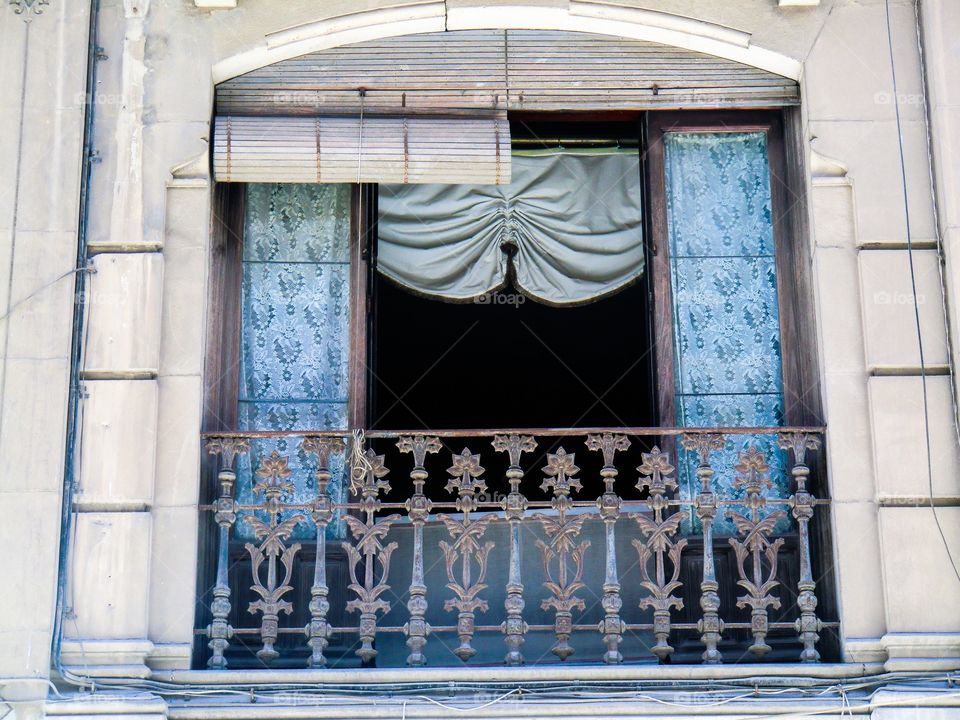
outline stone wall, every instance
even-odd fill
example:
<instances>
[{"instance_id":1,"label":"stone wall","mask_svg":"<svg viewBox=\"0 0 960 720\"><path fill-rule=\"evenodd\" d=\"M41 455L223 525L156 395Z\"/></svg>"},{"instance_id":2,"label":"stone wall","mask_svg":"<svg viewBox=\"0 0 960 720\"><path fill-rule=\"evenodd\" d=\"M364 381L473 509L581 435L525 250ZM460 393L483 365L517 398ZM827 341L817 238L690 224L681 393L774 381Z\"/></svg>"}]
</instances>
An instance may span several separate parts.
<instances>
[{"instance_id":1,"label":"stone wall","mask_svg":"<svg viewBox=\"0 0 960 720\"><path fill-rule=\"evenodd\" d=\"M89 13L88 3L34 3L22 1L0 6L0 153L0 351L0 507L3 511L0 538L4 551L1 567L4 589L0 596L0 681L3 700L18 701L17 709L25 715L41 712L47 690L56 593L65 436L77 246Z\"/></svg>"}]
</instances>

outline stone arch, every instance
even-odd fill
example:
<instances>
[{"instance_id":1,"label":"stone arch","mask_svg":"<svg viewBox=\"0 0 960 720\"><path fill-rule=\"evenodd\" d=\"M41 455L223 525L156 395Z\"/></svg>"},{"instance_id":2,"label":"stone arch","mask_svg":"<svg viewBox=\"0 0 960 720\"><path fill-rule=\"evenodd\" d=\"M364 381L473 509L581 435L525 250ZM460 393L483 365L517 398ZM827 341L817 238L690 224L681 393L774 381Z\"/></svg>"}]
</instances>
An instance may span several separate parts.
<instances>
[{"instance_id":1,"label":"stone arch","mask_svg":"<svg viewBox=\"0 0 960 720\"><path fill-rule=\"evenodd\" d=\"M658 11L627 7L593 0L572 0L568 2L481 4L450 8L441 0L429 0L415 4L372 9L325 18L266 34L261 45L224 57L212 66L213 82L217 83L267 65L311 52L364 41L420 33L478 29L526 29L576 31L638 39L691 50L728 59L796 80L800 77L802 66L798 60L752 44L749 33L712 23Z\"/></svg>"}]
</instances>

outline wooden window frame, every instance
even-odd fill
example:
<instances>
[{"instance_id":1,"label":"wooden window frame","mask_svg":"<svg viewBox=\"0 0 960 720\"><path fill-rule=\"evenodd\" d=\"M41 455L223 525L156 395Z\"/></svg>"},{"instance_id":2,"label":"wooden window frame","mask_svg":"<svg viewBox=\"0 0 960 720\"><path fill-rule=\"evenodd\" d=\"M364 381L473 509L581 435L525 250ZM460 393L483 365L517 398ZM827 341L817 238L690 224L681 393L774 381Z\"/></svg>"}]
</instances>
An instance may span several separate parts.
<instances>
[{"instance_id":1,"label":"wooden window frame","mask_svg":"<svg viewBox=\"0 0 960 720\"><path fill-rule=\"evenodd\" d=\"M666 210L666 186L663 135L667 132L765 132L768 140L784 398L784 422L789 425L813 425L822 422L812 299L809 280L811 262L805 241L804 204L799 142L794 138L799 121L793 111L718 111L651 111L642 115L640 144L643 199L653 335L651 342L655 353L657 413L661 426L676 426L672 294ZM246 184L222 183L215 186L209 318L204 393L205 400L203 426L208 431L247 429L237 427L241 312L243 237ZM368 425L373 387L371 363L375 298L371 273L375 272L377 200L377 185L352 185L350 236L351 258L351 312L350 325L348 430ZM604 114L557 114L556 119L566 121L608 119Z\"/></svg>"},{"instance_id":2,"label":"wooden window frame","mask_svg":"<svg viewBox=\"0 0 960 720\"><path fill-rule=\"evenodd\" d=\"M790 162L785 135L786 116L778 111L730 111L676 111L647 113L644 146L645 185L648 192L648 254L653 294L654 349L656 358L658 410L660 425L668 427L677 425L675 401L676 392L672 289L667 213L664 135L670 132L765 132L767 139L780 333L785 425L815 425L821 422L819 382L817 378L813 304L809 289L809 255L798 217L805 207L798 161Z\"/></svg>"},{"instance_id":3,"label":"wooden window frame","mask_svg":"<svg viewBox=\"0 0 960 720\"><path fill-rule=\"evenodd\" d=\"M247 183L219 183L214 191L210 286L210 301L204 381L204 404L203 427L206 432L248 430L238 426L242 305L242 271ZM351 185L350 234L350 309L349 332L350 342L348 366L349 389L346 431L366 426L368 406L367 401L369 373L367 356L370 313L369 280L372 230L376 209L374 185Z\"/></svg>"}]
</instances>

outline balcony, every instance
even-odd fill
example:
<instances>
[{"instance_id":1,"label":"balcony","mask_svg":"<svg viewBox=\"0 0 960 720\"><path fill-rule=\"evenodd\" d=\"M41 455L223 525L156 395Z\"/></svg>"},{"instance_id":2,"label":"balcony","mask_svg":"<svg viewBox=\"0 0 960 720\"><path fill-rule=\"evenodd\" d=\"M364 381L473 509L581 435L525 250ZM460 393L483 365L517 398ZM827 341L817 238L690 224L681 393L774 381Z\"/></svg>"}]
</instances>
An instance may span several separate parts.
<instances>
[{"instance_id":1,"label":"balcony","mask_svg":"<svg viewBox=\"0 0 960 720\"><path fill-rule=\"evenodd\" d=\"M837 628L829 596L832 577L819 559L830 555L821 427L769 428L620 428L403 432L226 432L206 435L211 496L201 508L201 596L195 664L213 669L515 666L523 664L812 663L835 655Z\"/></svg>"}]
</instances>

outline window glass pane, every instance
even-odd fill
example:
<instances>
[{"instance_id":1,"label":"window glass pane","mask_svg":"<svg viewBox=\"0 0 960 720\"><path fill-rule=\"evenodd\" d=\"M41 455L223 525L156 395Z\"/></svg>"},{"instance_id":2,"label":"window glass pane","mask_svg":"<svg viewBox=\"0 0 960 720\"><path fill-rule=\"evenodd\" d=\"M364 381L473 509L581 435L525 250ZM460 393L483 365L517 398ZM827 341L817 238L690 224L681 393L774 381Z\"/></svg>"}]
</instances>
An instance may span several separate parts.
<instances>
[{"instance_id":1,"label":"window glass pane","mask_svg":"<svg viewBox=\"0 0 960 720\"><path fill-rule=\"evenodd\" d=\"M766 136L764 132L730 132L722 133L667 133L665 138L668 232L669 236L675 349L676 419L679 426L776 426L783 424L783 387L770 183ZM715 489L728 498L743 495L733 489L733 469L738 453L751 444L766 453L775 485L773 495L788 493L784 459L771 436L728 436L728 448L714 455ZM680 464L681 492L691 498L698 490L695 474L697 462L690 452ZM732 533L732 524L719 514L715 527L718 533Z\"/></svg>"},{"instance_id":2,"label":"window glass pane","mask_svg":"<svg viewBox=\"0 0 960 720\"><path fill-rule=\"evenodd\" d=\"M350 247L351 186L343 185L250 184L247 188L244 225L238 425L243 430L308 430L348 428L347 405L349 394ZM238 499L241 503L261 500L252 494L252 473L264 455L276 450L288 458L295 486L293 502L310 500L314 493L313 462L298 449L299 439L255 440L239 472ZM341 497L344 488L342 455L332 458L334 477L330 487L333 498ZM315 533L309 520L297 526L297 536L308 537ZM240 536L250 531L241 518L237 527Z\"/></svg>"}]
</instances>

